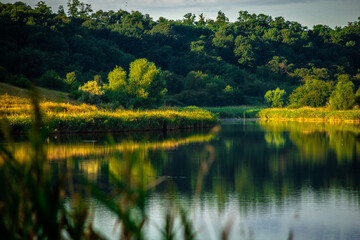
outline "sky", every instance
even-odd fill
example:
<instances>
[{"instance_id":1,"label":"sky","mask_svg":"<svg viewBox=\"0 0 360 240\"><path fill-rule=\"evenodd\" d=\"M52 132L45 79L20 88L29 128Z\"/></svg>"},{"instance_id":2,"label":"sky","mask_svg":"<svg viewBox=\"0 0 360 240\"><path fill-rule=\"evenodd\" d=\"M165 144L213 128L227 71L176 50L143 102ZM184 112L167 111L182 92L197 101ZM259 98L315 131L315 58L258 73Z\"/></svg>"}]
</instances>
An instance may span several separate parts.
<instances>
[{"instance_id":1,"label":"sky","mask_svg":"<svg viewBox=\"0 0 360 240\"><path fill-rule=\"evenodd\" d=\"M219 10L225 13L231 22L237 21L238 11L246 11L257 14L263 13L274 18L280 16L284 17L286 20L299 22L302 25L311 28L315 25L319 24L326 25L333 28L337 26L344 27L350 22L358 21L358 17L360 17L360 0L79 0L85 3L91 4L93 10L112 10L116 11L120 9L128 11L137 10L144 14L149 14L154 20L158 20L159 16L174 20L182 19L185 14L191 12L198 16L201 12L208 18L215 19ZM66 9L67 0L45 0L46 4L51 7L55 13L59 5L63 5ZM40 0L21 0L33 7ZM3 3L13 3L17 0L0 0Z\"/></svg>"}]
</instances>

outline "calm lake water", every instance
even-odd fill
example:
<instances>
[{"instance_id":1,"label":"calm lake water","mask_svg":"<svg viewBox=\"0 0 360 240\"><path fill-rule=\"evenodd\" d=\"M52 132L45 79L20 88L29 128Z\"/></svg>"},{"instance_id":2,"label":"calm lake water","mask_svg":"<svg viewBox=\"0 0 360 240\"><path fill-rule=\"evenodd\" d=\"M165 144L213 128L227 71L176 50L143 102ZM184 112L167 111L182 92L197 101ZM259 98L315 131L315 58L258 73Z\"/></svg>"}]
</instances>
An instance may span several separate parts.
<instances>
[{"instance_id":1,"label":"calm lake water","mask_svg":"<svg viewBox=\"0 0 360 240\"><path fill-rule=\"evenodd\" d=\"M176 132L138 133L114 135L111 142L107 136L97 135L63 137L49 141L48 145L51 167L70 170L75 176L82 176L95 183L104 191L111 192L110 174L119 175L123 167L121 161L113 155L125 150L138 152L138 162L131 174L136 175L141 170L145 172L146 182L150 183L165 175L165 181L150 190L146 203L146 211L150 219L144 230L146 239L159 239L159 229L163 224L166 212L171 202L175 202L189 211L189 215L193 220L199 239L220 239L221 231L231 223L230 239L286 239L291 235L296 239L360 239L360 125L334 125L319 123L298 123L292 122L282 123L234 120L224 120L221 125L221 130L216 133L209 130ZM89 197L85 199L92 205L94 213L94 227L110 238L115 238L120 232L113 227L116 223L115 216L96 200ZM197 197L196 190L201 164L208 162L208 171L203 180L201 194ZM70 187L76 191L85 191L80 182L76 182Z\"/></svg>"}]
</instances>

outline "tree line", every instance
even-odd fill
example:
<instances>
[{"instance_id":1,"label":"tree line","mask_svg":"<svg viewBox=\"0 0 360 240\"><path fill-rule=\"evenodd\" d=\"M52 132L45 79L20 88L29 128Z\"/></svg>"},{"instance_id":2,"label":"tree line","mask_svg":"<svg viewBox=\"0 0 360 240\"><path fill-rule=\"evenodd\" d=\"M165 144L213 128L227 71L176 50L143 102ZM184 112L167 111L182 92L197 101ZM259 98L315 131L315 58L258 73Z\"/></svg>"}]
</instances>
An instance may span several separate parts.
<instances>
[{"instance_id":1,"label":"tree line","mask_svg":"<svg viewBox=\"0 0 360 240\"><path fill-rule=\"evenodd\" d=\"M335 88L341 75L347 75L357 89L360 84L360 18L344 27L331 28L325 25L317 25L310 29L296 22L288 21L281 17L274 18L263 14L251 14L246 11L239 11L238 21L230 22L224 13L219 11L216 19L210 19L201 14L197 16L192 13L185 14L183 19L172 20L161 17L155 21L148 15L135 11L128 12L123 10L93 11L90 5L76 0L69 0L66 7L60 6L55 12L43 1L38 2L34 8L22 2L11 4L0 3L0 80L25 87L33 80L39 86L71 92L72 97L81 97L90 101L116 102L125 107L149 107L162 104L173 105L193 105L204 106L246 104L261 104L265 93L269 90L277 88L290 92L312 80L321 81ZM134 85L131 66L135 62L141 65L139 61L155 70L153 84L158 83L158 86L146 86ZM87 95L82 90L89 81L94 81L103 88L104 95ZM116 75L122 76L118 83L111 83L111 78ZM152 100L148 101L141 97L147 94Z\"/></svg>"},{"instance_id":2,"label":"tree line","mask_svg":"<svg viewBox=\"0 0 360 240\"><path fill-rule=\"evenodd\" d=\"M267 91L264 97L267 104L271 107L283 107L286 105L290 108L298 108L307 106L312 107L328 107L332 110L349 110L354 108L359 109L360 105L360 86L356 91L355 85L352 81L350 75L342 74L337 77L337 81L328 82L321 80L310 78L305 81L306 82L293 90L291 94L288 97L286 91L278 88Z\"/></svg>"}]
</instances>

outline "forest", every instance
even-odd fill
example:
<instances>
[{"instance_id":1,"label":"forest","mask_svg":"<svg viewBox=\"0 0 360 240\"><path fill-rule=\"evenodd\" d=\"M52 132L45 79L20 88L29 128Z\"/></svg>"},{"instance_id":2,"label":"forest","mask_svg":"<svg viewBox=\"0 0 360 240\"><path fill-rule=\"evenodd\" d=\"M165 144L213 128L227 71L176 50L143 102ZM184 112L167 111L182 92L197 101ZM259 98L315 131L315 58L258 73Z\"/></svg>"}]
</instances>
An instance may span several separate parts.
<instances>
[{"instance_id":1,"label":"forest","mask_svg":"<svg viewBox=\"0 0 360 240\"><path fill-rule=\"evenodd\" d=\"M136 11L113 10L109 11L93 11L90 5L76 0L69 0L66 6L61 6L56 10L46 5L44 1L39 1L34 8L22 2L11 4L0 3L0 81L23 87L30 87L30 81L42 87L69 92L71 97L91 103L103 103L124 108L146 108L163 105L170 106L189 106L263 105L265 93L276 88L283 89L287 94L299 87L310 89L315 86L323 86L325 99L314 100L314 94L304 101L296 94L289 99L294 105L303 106L324 106L339 82L349 81L354 92L360 87L360 18L344 27L331 28L325 25L317 25L309 28L296 22L288 21L281 17L274 18L263 14L252 14L240 9L237 21L231 23L223 12L219 11L216 19L210 19L201 14L186 13L182 19L174 20L161 17L155 21L149 15Z\"/></svg>"}]
</instances>

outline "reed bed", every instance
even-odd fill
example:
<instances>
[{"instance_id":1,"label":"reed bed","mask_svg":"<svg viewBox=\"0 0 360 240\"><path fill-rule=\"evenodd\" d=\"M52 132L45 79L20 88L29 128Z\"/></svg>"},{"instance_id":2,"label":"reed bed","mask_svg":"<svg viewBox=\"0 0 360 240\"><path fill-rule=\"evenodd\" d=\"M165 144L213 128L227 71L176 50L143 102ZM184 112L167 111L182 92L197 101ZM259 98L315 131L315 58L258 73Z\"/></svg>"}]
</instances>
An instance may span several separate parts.
<instances>
[{"instance_id":1,"label":"reed bed","mask_svg":"<svg viewBox=\"0 0 360 240\"><path fill-rule=\"evenodd\" d=\"M100 109L96 106L87 104L75 105L68 103L58 103L44 100L40 102L40 109L42 109L44 127L50 132L91 132L114 131L160 130L212 127L218 123L216 115L204 110L197 108L186 108L174 110L169 109L165 110L108 110ZM15 133L22 133L29 129L32 121L31 113L32 109L30 100L26 98L4 94L0 96L0 115L7 118L12 128Z\"/></svg>"},{"instance_id":2,"label":"reed bed","mask_svg":"<svg viewBox=\"0 0 360 240\"><path fill-rule=\"evenodd\" d=\"M257 115L262 119L270 120L287 121L316 122L341 122L356 123L360 123L360 110L355 110L333 111L326 108L318 108L304 107L299 109L279 108L270 108L261 110Z\"/></svg>"}]
</instances>

